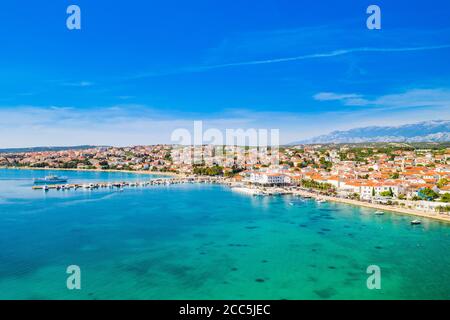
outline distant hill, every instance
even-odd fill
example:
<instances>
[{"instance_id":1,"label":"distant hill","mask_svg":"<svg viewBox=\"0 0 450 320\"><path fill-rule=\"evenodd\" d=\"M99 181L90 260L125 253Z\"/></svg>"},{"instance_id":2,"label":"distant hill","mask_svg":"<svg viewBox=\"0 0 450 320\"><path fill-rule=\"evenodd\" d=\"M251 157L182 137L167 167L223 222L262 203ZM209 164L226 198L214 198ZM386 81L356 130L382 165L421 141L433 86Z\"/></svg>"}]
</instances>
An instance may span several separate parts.
<instances>
[{"instance_id":1,"label":"distant hill","mask_svg":"<svg viewBox=\"0 0 450 320\"><path fill-rule=\"evenodd\" d=\"M345 131L335 131L328 134L319 136L312 138L291 143L291 145L300 144L342 143L384 142L445 142L450 141L450 120L436 120L398 126L374 126L352 129Z\"/></svg>"},{"instance_id":2,"label":"distant hill","mask_svg":"<svg viewBox=\"0 0 450 320\"><path fill-rule=\"evenodd\" d=\"M70 146L40 147L16 148L12 148L0 149L0 153L13 153L32 152L55 151L72 150L80 150L84 149L95 148L99 146L86 145L82 145L80 146Z\"/></svg>"}]
</instances>

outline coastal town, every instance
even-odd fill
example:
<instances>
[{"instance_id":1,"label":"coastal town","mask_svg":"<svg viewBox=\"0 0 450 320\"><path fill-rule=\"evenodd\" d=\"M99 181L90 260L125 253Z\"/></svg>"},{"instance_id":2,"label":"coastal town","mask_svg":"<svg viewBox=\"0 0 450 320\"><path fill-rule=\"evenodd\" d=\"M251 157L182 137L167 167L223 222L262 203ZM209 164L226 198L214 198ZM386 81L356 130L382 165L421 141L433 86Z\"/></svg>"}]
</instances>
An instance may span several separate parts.
<instances>
[{"instance_id":1,"label":"coastal town","mask_svg":"<svg viewBox=\"0 0 450 320\"><path fill-rule=\"evenodd\" d=\"M387 143L370 145L309 145L287 146L262 152L250 147L204 145L199 147L163 145L124 147L97 147L51 151L14 152L0 153L0 166L11 168L36 168L47 169L124 171L171 175L175 177L173 183L198 181L203 182L218 182L230 185L236 189L253 195L284 193L300 193L309 196L316 196L322 199L343 201L364 205L379 206L402 212L415 211L448 217L450 209L450 149L448 145L441 145L420 147L403 144Z\"/></svg>"}]
</instances>

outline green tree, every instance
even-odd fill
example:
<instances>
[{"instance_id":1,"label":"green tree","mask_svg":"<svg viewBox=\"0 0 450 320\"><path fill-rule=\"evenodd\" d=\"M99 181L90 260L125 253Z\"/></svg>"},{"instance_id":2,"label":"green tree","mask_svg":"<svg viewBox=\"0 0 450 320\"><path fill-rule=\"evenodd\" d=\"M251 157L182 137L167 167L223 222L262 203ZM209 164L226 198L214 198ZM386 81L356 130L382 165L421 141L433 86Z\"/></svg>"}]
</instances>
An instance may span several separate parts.
<instances>
[{"instance_id":1,"label":"green tree","mask_svg":"<svg viewBox=\"0 0 450 320\"><path fill-rule=\"evenodd\" d=\"M450 202L450 193L445 193L445 194L441 196L441 202L445 202L446 203Z\"/></svg>"},{"instance_id":2,"label":"green tree","mask_svg":"<svg viewBox=\"0 0 450 320\"><path fill-rule=\"evenodd\" d=\"M223 167L215 165L215 166L210 167L200 166L195 166L193 169L193 173L199 175L206 175L211 176L222 175L223 173Z\"/></svg>"},{"instance_id":3,"label":"green tree","mask_svg":"<svg viewBox=\"0 0 450 320\"><path fill-rule=\"evenodd\" d=\"M399 173L394 173L389 177L392 179L398 179L399 177Z\"/></svg>"},{"instance_id":4,"label":"green tree","mask_svg":"<svg viewBox=\"0 0 450 320\"><path fill-rule=\"evenodd\" d=\"M438 188L441 188L445 186L449 183L449 180L445 178L441 178L438 182L437 184Z\"/></svg>"},{"instance_id":5,"label":"green tree","mask_svg":"<svg viewBox=\"0 0 450 320\"><path fill-rule=\"evenodd\" d=\"M393 196L390 194L392 193L388 191L384 191L380 193L380 196L385 197L389 197Z\"/></svg>"},{"instance_id":6,"label":"green tree","mask_svg":"<svg viewBox=\"0 0 450 320\"><path fill-rule=\"evenodd\" d=\"M422 199L427 199L433 200L439 197L439 196L436 192L429 188L424 188L420 190L419 195Z\"/></svg>"}]
</instances>

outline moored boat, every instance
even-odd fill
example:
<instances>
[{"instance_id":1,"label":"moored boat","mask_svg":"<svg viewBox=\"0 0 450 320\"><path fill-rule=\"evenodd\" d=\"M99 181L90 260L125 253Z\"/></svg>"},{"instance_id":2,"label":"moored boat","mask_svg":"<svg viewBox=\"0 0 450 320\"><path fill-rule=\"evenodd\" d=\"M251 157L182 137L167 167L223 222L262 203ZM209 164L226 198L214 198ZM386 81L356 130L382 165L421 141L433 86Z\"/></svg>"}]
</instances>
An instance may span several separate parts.
<instances>
[{"instance_id":1,"label":"moored boat","mask_svg":"<svg viewBox=\"0 0 450 320\"><path fill-rule=\"evenodd\" d=\"M38 178L34 179L34 183L37 184L49 184L64 183L68 181L68 178L66 177L60 177L53 175L49 175L51 176L47 176L44 178Z\"/></svg>"}]
</instances>

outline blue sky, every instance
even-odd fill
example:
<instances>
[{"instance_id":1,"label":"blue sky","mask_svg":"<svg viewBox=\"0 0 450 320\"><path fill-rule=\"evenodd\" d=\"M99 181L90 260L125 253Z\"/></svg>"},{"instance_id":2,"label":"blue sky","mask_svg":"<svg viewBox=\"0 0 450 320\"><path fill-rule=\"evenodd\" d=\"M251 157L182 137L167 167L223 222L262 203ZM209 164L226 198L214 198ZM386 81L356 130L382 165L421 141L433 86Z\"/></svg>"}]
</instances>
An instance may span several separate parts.
<instances>
[{"instance_id":1,"label":"blue sky","mask_svg":"<svg viewBox=\"0 0 450 320\"><path fill-rule=\"evenodd\" d=\"M367 1L363 0L323 1L250 0L246 1L141 1L135 0L121 1L87 0L57 1L43 0L30 3L11 1L1 4L0 13L0 147L13 147L43 145L101 144L126 145L170 142L170 133L176 128L192 128L192 120L203 120L207 128L279 128L282 142L288 142L337 130L369 125L397 125L425 120L450 119L450 4L447 0L425 1ZM82 30L70 31L66 28L66 7L71 4L79 5L82 12ZM366 29L366 8L371 4L380 5L382 14L382 30Z\"/></svg>"}]
</instances>

